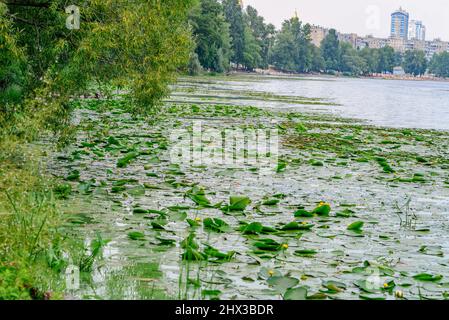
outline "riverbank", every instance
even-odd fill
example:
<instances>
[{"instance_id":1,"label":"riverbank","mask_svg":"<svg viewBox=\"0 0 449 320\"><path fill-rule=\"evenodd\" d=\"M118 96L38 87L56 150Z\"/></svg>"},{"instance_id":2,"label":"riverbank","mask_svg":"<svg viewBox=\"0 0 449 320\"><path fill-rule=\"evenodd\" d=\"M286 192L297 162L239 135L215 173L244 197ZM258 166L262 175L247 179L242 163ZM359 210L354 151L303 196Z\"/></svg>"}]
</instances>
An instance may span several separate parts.
<instances>
[{"instance_id":1,"label":"riverbank","mask_svg":"<svg viewBox=\"0 0 449 320\"><path fill-rule=\"evenodd\" d=\"M288 73L280 71L273 69L256 69L251 72L247 72L236 70L232 71L227 74L232 75L251 75L251 74L264 76L273 76L296 77L313 77L336 78L351 78L374 79L394 80L419 81L430 81L445 82L449 82L449 78L444 78L432 76L430 75L416 76L404 74L405 75L381 74L373 74L366 76L352 76L340 74L334 74L318 73L314 72L310 73Z\"/></svg>"}]
</instances>

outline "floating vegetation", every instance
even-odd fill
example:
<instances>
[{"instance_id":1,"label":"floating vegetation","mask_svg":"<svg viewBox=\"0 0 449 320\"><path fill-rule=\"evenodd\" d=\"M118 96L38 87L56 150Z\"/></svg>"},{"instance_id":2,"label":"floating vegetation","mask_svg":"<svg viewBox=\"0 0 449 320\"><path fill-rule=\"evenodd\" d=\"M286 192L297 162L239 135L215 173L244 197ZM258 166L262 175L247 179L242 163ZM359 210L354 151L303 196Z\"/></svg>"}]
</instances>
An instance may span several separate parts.
<instances>
[{"instance_id":1,"label":"floating vegetation","mask_svg":"<svg viewBox=\"0 0 449 320\"><path fill-rule=\"evenodd\" d=\"M280 96L243 90L246 83L239 79L228 93L237 97L246 95L245 101L263 102L270 107L236 106L240 100L227 98L215 81L181 82L175 90L174 102L163 105L161 114L148 119L131 116L121 103L114 103L113 111L103 114L96 112L102 103L93 101L76 101L76 115L81 119L76 143L55 155L51 168L62 181L54 192L67 215L68 229L92 239L94 230L113 240L106 244L102 272L109 277L120 275L121 287L140 288L131 292L107 290L101 276L83 284L76 297L92 297L99 291L103 298L146 298L151 295L141 287L150 283L158 289L156 296L202 299L282 299L291 300L342 299L363 299L372 300L436 298L444 299L449 291L444 283L449 274L445 261L448 253L446 222L449 193L449 149L449 135L445 132L374 127L326 114L275 109L278 103L300 102L333 103L324 99ZM278 160L265 172L255 163L230 163L218 164L207 161L200 163L175 161L170 152L177 140L171 141L170 135L177 129L193 134L195 119L201 119L202 125L220 133L230 129L276 129L279 135ZM207 138L206 147L215 142ZM201 97L203 103L191 103Z\"/></svg>"}]
</instances>

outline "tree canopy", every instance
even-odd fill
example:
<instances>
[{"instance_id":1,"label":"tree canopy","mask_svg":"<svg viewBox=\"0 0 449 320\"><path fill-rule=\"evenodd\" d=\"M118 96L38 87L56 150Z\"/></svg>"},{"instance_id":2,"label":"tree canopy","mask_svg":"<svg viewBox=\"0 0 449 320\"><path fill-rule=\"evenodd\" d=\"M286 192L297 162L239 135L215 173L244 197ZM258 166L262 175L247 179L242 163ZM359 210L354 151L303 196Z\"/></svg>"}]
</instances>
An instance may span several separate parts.
<instances>
[{"instance_id":1,"label":"tree canopy","mask_svg":"<svg viewBox=\"0 0 449 320\"><path fill-rule=\"evenodd\" d=\"M426 72L427 68L427 63L428 65L424 51L414 51L408 50L410 51L406 51L403 60L403 66L404 70L406 73L416 75L414 76L422 75Z\"/></svg>"},{"instance_id":2,"label":"tree canopy","mask_svg":"<svg viewBox=\"0 0 449 320\"><path fill-rule=\"evenodd\" d=\"M0 72L0 99L8 104L2 107L3 111L11 110L19 105L30 115L39 116L45 121L53 117L59 117L67 111L67 103L72 95L80 94L93 82L105 85L114 84L129 88L130 96L134 103L135 111L146 112L154 109L168 92L168 84L173 78L177 70L187 62L191 51L191 39L186 17L194 0L142 0L137 2L124 0L80 0L76 1L56 0L8 0L4 3L0 3L0 43L6 43L0 47L5 65L10 66ZM78 6L81 15L80 28L71 30L66 27L66 21L69 15L66 11L67 4L74 4ZM9 117L4 112L2 118Z\"/></svg>"},{"instance_id":3,"label":"tree canopy","mask_svg":"<svg viewBox=\"0 0 449 320\"><path fill-rule=\"evenodd\" d=\"M439 77L449 77L449 52L444 52L439 54L435 54L430 62L429 69L429 71Z\"/></svg>"},{"instance_id":4,"label":"tree canopy","mask_svg":"<svg viewBox=\"0 0 449 320\"><path fill-rule=\"evenodd\" d=\"M310 28L309 24L303 25L296 16L284 22L281 30L277 36L273 50L273 64L278 68L285 71L294 72L304 72L309 71L312 67L313 59L312 55L313 51L312 45L310 41Z\"/></svg>"}]
</instances>

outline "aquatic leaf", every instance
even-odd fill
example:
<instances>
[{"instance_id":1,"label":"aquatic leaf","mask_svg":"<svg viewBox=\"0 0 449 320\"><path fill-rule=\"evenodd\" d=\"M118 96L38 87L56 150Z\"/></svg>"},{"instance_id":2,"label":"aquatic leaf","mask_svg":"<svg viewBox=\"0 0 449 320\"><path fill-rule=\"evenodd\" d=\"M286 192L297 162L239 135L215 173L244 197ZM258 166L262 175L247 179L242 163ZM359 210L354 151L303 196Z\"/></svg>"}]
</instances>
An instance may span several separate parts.
<instances>
[{"instance_id":1,"label":"aquatic leaf","mask_svg":"<svg viewBox=\"0 0 449 320\"><path fill-rule=\"evenodd\" d=\"M331 280L329 281L325 281L323 282L323 286L327 289L328 289L327 293L332 293L330 294L341 292L347 289L347 285L341 282Z\"/></svg>"},{"instance_id":2,"label":"aquatic leaf","mask_svg":"<svg viewBox=\"0 0 449 320\"><path fill-rule=\"evenodd\" d=\"M174 246L176 244L176 240L174 239L169 239L156 236L156 239L160 241L159 245L172 246Z\"/></svg>"},{"instance_id":3,"label":"aquatic leaf","mask_svg":"<svg viewBox=\"0 0 449 320\"><path fill-rule=\"evenodd\" d=\"M244 211L246 208L251 202L250 198L246 196L231 196L230 199L230 205L226 208L230 211Z\"/></svg>"},{"instance_id":4,"label":"aquatic leaf","mask_svg":"<svg viewBox=\"0 0 449 320\"><path fill-rule=\"evenodd\" d=\"M245 226L244 226L243 230L242 230L244 234L260 234L263 230L263 226L261 223L257 222L254 222Z\"/></svg>"},{"instance_id":5,"label":"aquatic leaf","mask_svg":"<svg viewBox=\"0 0 449 320\"><path fill-rule=\"evenodd\" d=\"M278 277L282 276L281 272L275 269L269 269L265 267L262 267L259 272L258 275L259 278L265 280L271 277Z\"/></svg>"},{"instance_id":6,"label":"aquatic leaf","mask_svg":"<svg viewBox=\"0 0 449 320\"><path fill-rule=\"evenodd\" d=\"M165 228L159 223L155 222L151 222L151 224L153 228L153 229L158 230L165 230Z\"/></svg>"},{"instance_id":7,"label":"aquatic leaf","mask_svg":"<svg viewBox=\"0 0 449 320\"><path fill-rule=\"evenodd\" d=\"M260 250L269 251L280 251L281 247L281 244L272 239L267 238L265 239L259 239L256 243L255 241L254 246Z\"/></svg>"},{"instance_id":8,"label":"aquatic leaf","mask_svg":"<svg viewBox=\"0 0 449 320\"><path fill-rule=\"evenodd\" d=\"M201 292L203 297L210 297L212 299L218 299L219 297L222 293L220 290L202 290L202 292Z\"/></svg>"},{"instance_id":9,"label":"aquatic leaf","mask_svg":"<svg viewBox=\"0 0 449 320\"><path fill-rule=\"evenodd\" d=\"M138 186L128 189L127 193L130 195L137 197L137 196L141 196L145 195L145 187L143 186Z\"/></svg>"},{"instance_id":10,"label":"aquatic leaf","mask_svg":"<svg viewBox=\"0 0 449 320\"><path fill-rule=\"evenodd\" d=\"M313 166L321 167L324 166L324 163L321 161L314 159L312 159L308 162Z\"/></svg>"},{"instance_id":11,"label":"aquatic leaf","mask_svg":"<svg viewBox=\"0 0 449 320\"><path fill-rule=\"evenodd\" d=\"M306 133L308 130L302 123L298 123L295 128L295 131L298 133Z\"/></svg>"},{"instance_id":12,"label":"aquatic leaf","mask_svg":"<svg viewBox=\"0 0 449 320\"><path fill-rule=\"evenodd\" d=\"M135 152L129 152L129 153L124 156L124 157L119 159L117 162L117 167L119 168L123 168L127 166L130 162L139 156L139 153Z\"/></svg>"},{"instance_id":13,"label":"aquatic leaf","mask_svg":"<svg viewBox=\"0 0 449 320\"><path fill-rule=\"evenodd\" d=\"M128 237L133 240L143 240L145 236L142 232L133 231L128 233Z\"/></svg>"},{"instance_id":14,"label":"aquatic leaf","mask_svg":"<svg viewBox=\"0 0 449 320\"><path fill-rule=\"evenodd\" d=\"M206 206L206 207L210 205L210 202L205 195L205 193L204 189L196 187L195 187L190 190L186 192L186 196L192 200L195 203L200 206Z\"/></svg>"},{"instance_id":15,"label":"aquatic leaf","mask_svg":"<svg viewBox=\"0 0 449 320\"><path fill-rule=\"evenodd\" d=\"M186 248L190 247L196 249L200 248L199 247L199 246L195 240L195 235L194 233L190 233L187 238L182 241L181 244L181 248Z\"/></svg>"},{"instance_id":16,"label":"aquatic leaf","mask_svg":"<svg viewBox=\"0 0 449 320\"><path fill-rule=\"evenodd\" d=\"M200 226L200 222L196 220L191 219L187 218L189 219L186 219L187 223L192 227L196 227Z\"/></svg>"},{"instance_id":17,"label":"aquatic leaf","mask_svg":"<svg viewBox=\"0 0 449 320\"><path fill-rule=\"evenodd\" d=\"M229 261L232 259L236 252L234 251L230 251L226 253L222 252L221 252L217 249L210 246L206 246L208 247L204 250L204 254L209 257L217 258L218 259L214 261L221 261L221 260L225 261Z\"/></svg>"},{"instance_id":18,"label":"aquatic leaf","mask_svg":"<svg viewBox=\"0 0 449 320\"><path fill-rule=\"evenodd\" d=\"M307 294L307 288L303 287L297 287L295 288L289 288L285 293L283 297L284 297L284 300L304 300L308 299Z\"/></svg>"},{"instance_id":19,"label":"aquatic leaf","mask_svg":"<svg viewBox=\"0 0 449 320\"><path fill-rule=\"evenodd\" d=\"M355 212L355 211L348 209L343 209L345 210L336 213L336 216L339 217L348 218L353 216Z\"/></svg>"},{"instance_id":20,"label":"aquatic leaf","mask_svg":"<svg viewBox=\"0 0 449 320\"><path fill-rule=\"evenodd\" d=\"M66 180L72 181L79 180L80 176L80 171L78 170L74 170L69 173L69 174L66 178Z\"/></svg>"},{"instance_id":21,"label":"aquatic leaf","mask_svg":"<svg viewBox=\"0 0 449 320\"><path fill-rule=\"evenodd\" d=\"M271 206L276 205L281 201L278 199L268 199L270 200L266 200L262 202L262 205Z\"/></svg>"},{"instance_id":22,"label":"aquatic leaf","mask_svg":"<svg viewBox=\"0 0 449 320\"><path fill-rule=\"evenodd\" d=\"M303 223L299 223L295 221L294 221L285 225L280 229L284 231L304 230L310 230L314 225L315 224Z\"/></svg>"},{"instance_id":23,"label":"aquatic leaf","mask_svg":"<svg viewBox=\"0 0 449 320\"><path fill-rule=\"evenodd\" d=\"M430 282L436 282L442 279L444 277L441 275L434 275L427 273L421 273L416 275L415 275L412 277L416 280Z\"/></svg>"},{"instance_id":24,"label":"aquatic leaf","mask_svg":"<svg viewBox=\"0 0 449 320\"><path fill-rule=\"evenodd\" d=\"M229 225L224 221L218 218L206 218L205 220L204 218L203 224L205 228L216 232L221 232L221 233L230 231L231 229Z\"/></svg>"},{"instance_id":25,"label":"aquatic leaf","mask_svg":"<svg viewBox=\"0 0 449 320\"><path fill-rule=\"evenodd\" d=\"M309 257L314 255L317 254L317 251L312 249L304 249L300 250L296 250L294 251L294 255L304 257Z\"/></svg>"},{"instance_id":26,"label":"aquatic leaf","mask_svg":"<svg viewBox=\"0 0 449 320\"><path fill-rule=\"evenodd\" d=\"M318 215L325 216L329 215L330 211L331 213L331 208L329 204L323 203L325 204L321 204L312 211L312 213L314 213Z\"/></svg>"},{"instance_id":27,"label":"aquatic leaf","mask_svg":"<svg viewBox=\"0 0 449 320\"><path fill-rule=\"evenodd\" d=\"M68 199L72 192L72 188L70 184L59 184L54 187L53 191L58 198L61 199Z\"/></svg>"},{"instance_id":28,"label":"aquatic leaf","mask_svg":"<svg viewBox=\"0 0 449 320\"><path fill-rule=\"evenodd\" d=\"M283 294L286 290L295 286L299 283L299 280L295 278L286 276L274 276L267 279L267 283L277 291Z\"/></svg>"},{"instance_id":29,"label":"aquatic leaf","mask_svg":"<svg viewBox=\"0 0 449 320\"><path fill-rule=\"evenodd\" d=\"M361 221L357 221L352 223L346 228L349 230L357 231L361 230L364 224L365 223Z\"/></svg>"},{"instance_id":30,"label":"aquatic leaf","mask_svg":"<svg viewBox=\"0 0 449 320\"><path fill-rule=\"evenodd\" d=\"M286 170L287 164L286 162L279 162L276 168L276 172L279 173L284 172Z\"/></svg>"},{"instance_id":31,"label":"aquatic leaf","mask_svg":"<svg viewBox=\"0 0 449 320\"><path fill-rule=\"evenodd\" d=\"M359 297L364 300L384 300L387 298L383 295L379 294L360 294Z\"/></svg>"},{"instance_id":32,"label":"aquatic leaf","mask_svg":"<svg viewBox=\"0 0 449 320\"><path fill-rule=\"evenodd\" d=\"M189 261L199 261L206 260L206 256L202 253L195 249L191 247L187 247L182 255L182 260Z\"/></svg>"},{"instance_id":33,"label":"aquatic leaf","mask_svg":"<svg viewBox=\"0 0 449 320\"><path fill-rule=\"evenodd\" d=\"M115 137L111 136L109 138L108 136L107 143L109 145L115 145L119 146L120 144L120 143Z\"/></svg>"},{"instance_id":34,"label":"aquatic leaf","mask_svg":"<svg viewBox=\"0 0 449 320\"><path fill-rule=\"evenodd\" d=\"M141 208L135 208L134 210L133 208L133 213L136 214L144 214L148 213L148 210Z\"/></svg>"},{"instance_id":35,"label":"aquatic leaf","mask_svg":"<svg viewBox=\"0 0 449 320\"><path fill-rule=\"evenodd\" d=\"M126 187L124 186L114 186L111 188L111 192L113 193L117 193L122 192L126 190Z\"/></svg>"},{"instance_id":36,"label":"aquatic leaf","mask_svg":"<svg viewBox=\"0 0 449 320\"><path fill-rule=\"evenodd\" d=\"M280 229L286 231L293 230L299 230L299 223L295 221L291 222L285 225Z\"/></svg>"},{"instance_id":37,"label":"aquatic leaf","mask_svg":"<svg viewBox=\"0 0 449 320\"><path fill-rule=\"evenodd\" d=\"M424 253L422 254L437 256L443 257L444 255L444 253L441 246L427 246L423 245L419 250L419 252Z\"/></svg>"},{"instance_id":38,"label":"aquatic leaf","mask_svg":"<svg viewBox=\"0 0 449 320\"><path fill-rule=\"evenodd\" d=\"M184 221L187 217L187 213L185 212L172 212L174 213L169 213L168 215L170 219L170 220L175 221Z\"/></svg>"},{"instance_id":39,"label":"aquatic leaf","mask_svg":"<svg viewBox=\"0 0 449 320\"><path fill-rule=\"evenodd\" d=\"M307 211L303 209L299 209L301 210L297 210L294 214L295 217L312 217L314 216L313 213Z\"/></svg>"}]
</instances>

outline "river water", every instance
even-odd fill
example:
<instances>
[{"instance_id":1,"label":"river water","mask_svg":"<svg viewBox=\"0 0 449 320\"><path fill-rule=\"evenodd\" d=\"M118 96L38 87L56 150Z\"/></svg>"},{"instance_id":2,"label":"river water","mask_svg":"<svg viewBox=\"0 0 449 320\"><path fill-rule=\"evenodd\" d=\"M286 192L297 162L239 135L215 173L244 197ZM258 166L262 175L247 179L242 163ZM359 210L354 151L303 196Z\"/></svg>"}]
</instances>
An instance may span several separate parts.
<instances>
[{"instance_id":1,"label":"river water","mask_svg":"<svg viewBox=\"0 0 449 320\"><path fill-rule=\"evenodd\" d=\"M75 142L53 158L48 170L63 179L76 169L80 176L78 181L70 181L73 195L61 204L75 234L85 239L87 247L99 232L103 239L110 240L104 249L104 257L95 262L95 271L84 275L78 289L69 294L79 299L157 299L170 298L209 299L214 291L222 299L283 299L265 279L267 269L286 277L292 277L312 295L325 291L331 299L394 298L393 291L380 288L394 280L395 289L402 290L407 298L416 299L421 296L439 299L447 295L449 274L447 259L449 255L449 188L447 153L448 136L446 132L413 132L347 125L347 119L319 117L302 119L300 113L295 116L311 131L306 135L288 129L289 115L275 113L266 115L244 110L239 105L334 114L381 126L411 127L449 130L449 83L325 78L217 77L182 79L170 99L178 109L153 122L132 117L123 110L102 113L87 109L78 109L75 114L80 124ZM270 128L273 124L285 130L279 145L279 156L289 164L285 170L266 176L258 174L251 166L239 168L223 165L192 166L188 163L179 165L172 160L169 137L174 129L185 128L188 132L198 118L206 125L220 132L230 128ZM237 251L234 259L228 262L197 263L182 261L183 242L193 232L201 249L211 246L223 252ZM199 207L187 196L194 186L201 186L212 204L227 203L232 194L247 196L253 201L244 214L232 216L214 207ZM330 217L297 218L300 223L313 224L311 231L282 231L282 227L296 218L292 215L300 206L311 211L319 201L329 202L333 209ZM287 251L277 253L272 257L256 257L255 242L267 237L289 246ZM212 232L200 224L192 227L186 219L220 218L232 226L228 232ZM246 235L239 228L245 223L256 222L279 230L276 234ZM395 168L396 174L384 172L376 159L360 159L363 154L381 155ZM139 150L139 156L122 168L117 163L132 150ZM371 291L364 287L372 275L367 265L378 271L376 288ZM359 220L365 223L361 234L348 230L348 225ZM337 281L347 289L328 292L328 281ZM402 227L401 218L412 216L417 218L413 227ZM260 204L280 194L280 202L273 206ZM424 283L414 278L424 273L436 277ZM406 180L417 175L425 182ZM235 105L231 110L214 104ZM133 233L141 234L139 240L129 236ZM320 166L313 165L315 159L322 161ZM289 141L299 141L296 145L288 145ZM314 143L314 148L301 147Z\"/></svg>"},{"instance_id":2,"label":"river water","mask_svg":"<svg viewBox=\"0 0 449 320\"><path fill-rule=\"evenodd\" d=\"M449 82L425 81L412 81L372 79L338 78L313 77L297 78L285 78L267 77L260 81L244 83L247 89L257 91L274 93L280 95L327 98L340 106L313 106L313 110L320 110L334 113L339 116L367 120L370 124L382 126L445 130L449 130ZM234 86L239 87L240 83L234 83ZM277 107L286 106L285 104Z\"/></svg>"}]
</instances>

